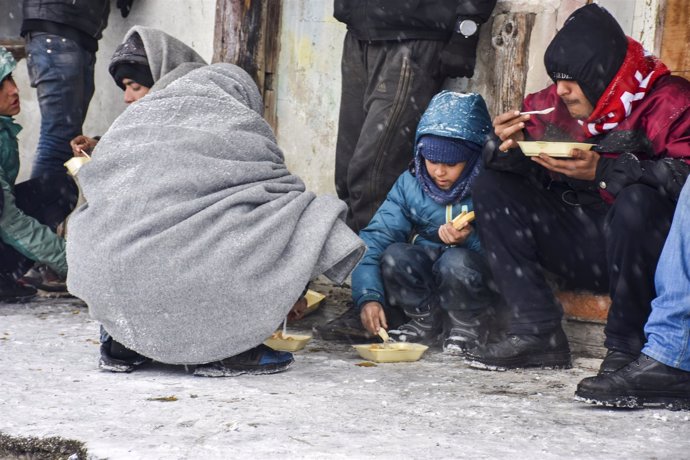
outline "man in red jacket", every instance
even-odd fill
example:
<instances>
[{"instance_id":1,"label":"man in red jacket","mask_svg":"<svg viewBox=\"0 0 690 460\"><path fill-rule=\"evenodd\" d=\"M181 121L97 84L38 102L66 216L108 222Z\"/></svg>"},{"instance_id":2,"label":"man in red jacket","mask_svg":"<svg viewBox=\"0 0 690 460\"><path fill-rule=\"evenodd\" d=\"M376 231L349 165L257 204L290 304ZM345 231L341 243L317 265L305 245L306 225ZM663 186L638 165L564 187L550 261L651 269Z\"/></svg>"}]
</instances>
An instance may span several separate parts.
<instances>
[{"instance_id":1,"label":"man in red jacket","mask_svg":"<svg viewBox=\"0 0 690 460\"><path fill-rule=\"evenodd\" d=\"M555 298L544 272L556 275L564 287L608 292L612 300L605 332L608 351L599 373L613 372L637 358L645 341L643 329L655 294L654 273L670 224L680 191L690 171L690 82L670 75L665 65L624 34L615 19L603 8L592 3L573 12L545 51L545 66L555 84L524 99L523 111L556 108L548 115L522 115L514 110L494 118L495 139L484 147L486 170L477 180L473 191L480 235L496 281L511 311L507 333L501 341L470 351L469 360L473 366L492 369L536 366L570 367L570 353L567 340L561 328L562 308ZM572 149L570 159L556 159L543 154L528 159L516 143L523 140L572 141L595 144L592 150Z\"/></svg>"}]
</instances>

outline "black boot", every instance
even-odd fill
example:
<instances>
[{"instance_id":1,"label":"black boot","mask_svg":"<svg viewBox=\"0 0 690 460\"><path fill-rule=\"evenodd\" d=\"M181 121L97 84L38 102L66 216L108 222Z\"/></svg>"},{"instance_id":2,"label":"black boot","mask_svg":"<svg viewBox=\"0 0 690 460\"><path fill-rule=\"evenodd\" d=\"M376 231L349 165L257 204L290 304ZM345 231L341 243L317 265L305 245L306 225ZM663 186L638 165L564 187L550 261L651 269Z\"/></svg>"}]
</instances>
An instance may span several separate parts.
<instances>
[{"instance_id":1,"label":"black boot","mask_svg":"<svg viewBox=\"0 0 690 460\"><path fill-rule=\"evenodd\" d=\"M371 340L374 336L365 329L362 323L359 310L352 305L348 310L339 317L332 320L324 324L313 327L313 332L323 340L332 341L341 341L351 343L360 343Z\"/></svg>"},{"instance_id":2,"label":"black boot","mask_svg":"<svg viewBox=\"0 0 690 460\"><path fill-rule=\"evenodd\" d=\"M646 406L660 406L672 410L690 410L690 372L668 366L641 353L640 357L616 372L600 375L583 379L578 385L575 395L575 399L584 402L598 405L629 408L640 408Z\"/></svg>"},{"instance_id":3,"label":"black boot","mask_svg":"<svg viewBox=\"0 0 690 460\"><path fill-rule=\"evenodd\" d=\"M140 366L152 360L136 352L125 347L108 336L106 340L101 343L99 364L98 365L101 370L120 373L127 373L131 372Z\"/></svg>"},{"instance_id":4,"label":"black boot","mask_svg":"<svg viewBox=\"0 0 690 460\"><path fill-rule=\"evenodd\" d=\"M489 319L489 315L484 311L479 311L447 310L446 335L443 344L443 351L449 354L463 356L469 350L485 344L489 331L488 323Z\"/></svg>"},{"instance_id":5,"label":"black boot","mask_svg":"<svg viewBox=\"0 0 690 460\"><path fill-rule=\"evenodd\" d=\"M4 273L0 273L0 302L13 303L18 303L25 302L35 297L37 292L35 288L19 284L15 281L14 277L9 274Z\"/></svg>"},{"instance_id":6,"label":"black boot","mask_svg":"<svg viewBox=\"0 0 690 460\"><path fill-rule=\"evenodd\" d=\"M618 371L636 359L640 355L630 354L622 351L614 350L608 350L608 351L600 366L598 375L609 374Z\"/></svg>"},{"instance_id":7,"label":"black boot","mask_svg":"<svg viewBox=\"0 0 690 460\"><path fill-rule=\"evenodd\" d=\"M467 361L471 367L492 370L501 370L531 367L556 368L568 368L572 367L569 347L567 337L559 326L554 332L540 335L508 335L500 341L475 348L467 352Z\"/></svg>"},{"instance_id":8,"label":"black boot","mask_svg":"<svg viewBox=\"0 0 690 460\"><path fill-rule=\"evenodd\" d=\"M438 342L442 332L442 321L443 313L439 307L434 305L429 305L414 309L405 309L405 314L411 319L407 323L403 324L397 328L388 331L389 336L395 341L402 342L420 343L425 345L432 346Z\"/></svg>"}]
</instances>

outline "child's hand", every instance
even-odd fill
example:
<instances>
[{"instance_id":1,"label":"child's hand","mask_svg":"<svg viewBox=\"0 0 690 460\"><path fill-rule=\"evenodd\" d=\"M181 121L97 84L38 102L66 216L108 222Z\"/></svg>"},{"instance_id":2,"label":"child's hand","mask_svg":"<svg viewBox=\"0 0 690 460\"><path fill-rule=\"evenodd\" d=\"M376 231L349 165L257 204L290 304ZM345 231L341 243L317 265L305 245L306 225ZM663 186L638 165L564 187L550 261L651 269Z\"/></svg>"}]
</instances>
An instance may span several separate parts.
<instances>
[{"instance_id":1,"label":"child's hand","mask_svg":"<svg viewBox=\"0 0 690 460\"><path fill-rule=\"evenodd\" d=\"M301 319L304 315L307 309L307 301L304 296L299 298L288 314L287 318L289 321L293 321Z\"/></svg>"},{"instance_id":2,"label":"child's hand","mask_svg":"<svg viewBox=\"0 0 690 460\"><path fill-rule=\"evenodd\" d=\"M464 224L466 225L459 230L454 227L452 223L448 222L440 227L438 233L440 240L449 245L463 244L469 236L473 230L472 226L468 223Z\"/></svg>"},{"instance_id":3,"label":"child's hand","mask_svg":"<svg viewBox=\"0 0 690 460\"><path fill-rule=\"evenodd\" d=\"M385 313L380 302L372 301L364 304L361 310L360 316L362 323L366 330L375 335L381 327L388 329Z\"/></svg>"}]
</instances>

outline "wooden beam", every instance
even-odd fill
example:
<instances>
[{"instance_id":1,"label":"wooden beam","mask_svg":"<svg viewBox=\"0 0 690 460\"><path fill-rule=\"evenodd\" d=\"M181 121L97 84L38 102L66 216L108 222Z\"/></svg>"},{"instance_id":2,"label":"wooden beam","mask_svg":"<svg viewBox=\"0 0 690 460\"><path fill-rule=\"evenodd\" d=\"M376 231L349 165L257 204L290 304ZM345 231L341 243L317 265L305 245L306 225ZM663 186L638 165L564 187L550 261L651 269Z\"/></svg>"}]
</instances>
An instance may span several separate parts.
<instances>
[{"instance_id":1,"label":"wooden beam","mask_svg":"<svg viewBox=\"0 0 690 460\"><path fill-rule=\"evenodd\" d=\"M214 49L213 62L229 62L237 65L249 73L257 85L264 99L265 107L265 117L275 131L277 127L276 110L276 101L273 85L273 78L277 65L279 46L281 0L217 0L214 33Z\"/></svg>"},{"instance_id":2,"label":"wooden beam","mask_svg":"<svg viewBox=\"0 0 690 460\"><path fill-rule=\"evenodd\" d=\"M678 75L690 80L690 25L690 3L686 0L667 0L665 8L664 21L660 58L669 68L673 74Z\"/></svg>"},{"instance_id":3,"label":"wooden beam","mask_svg":"<svg viewBox=\"0 0 690 460\"><path fill-rule=\"evenodd\" d=\"M486 75L491 81L490 87L494 87L494 100L489 109L491 114L496 115L521 106L524 95L527 77L530 39L535 17L534 13L511 12L495 15L492 26L492 44L495 54L494 60L495 64L495 71Z\"/></svg>"}]
</instances>

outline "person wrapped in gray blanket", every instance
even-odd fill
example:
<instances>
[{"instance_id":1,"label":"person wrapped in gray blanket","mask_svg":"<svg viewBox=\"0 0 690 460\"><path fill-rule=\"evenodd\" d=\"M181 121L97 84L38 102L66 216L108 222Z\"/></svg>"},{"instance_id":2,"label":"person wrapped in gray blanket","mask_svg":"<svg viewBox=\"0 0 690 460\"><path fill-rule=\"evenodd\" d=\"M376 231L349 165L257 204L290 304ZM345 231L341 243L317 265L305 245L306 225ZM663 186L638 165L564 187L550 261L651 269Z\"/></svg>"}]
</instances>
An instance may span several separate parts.
<instances>
[{"instance_id":1,"label":"person wrapped in gray blanket","mask_svg":"<svg viewBox=\"0 0 690 460\"><path fill-rule=\"evenodd\" d=\"M263 103L255 84L247 73L232 64L216 64L199 68L163 85L156 84L148 95L126 109L99 142L90 161L81 168L78 177L86 203L73 213L67 233L68 290L88 303L91 314L111 336L109 348L102 348L101 366L109 370L130 371L147 360L195 366L195 376L230 376L246 373L271 373L285 370L294 361L291 354L274 351L262 345L290 311L310 279L322 274L341 284L365 252L363 243L344 223L346 205L333 196L317 196L305 190L303 182L287 170L282 153L267 122L262 118Z\"/></svg>"}]
</instances>

